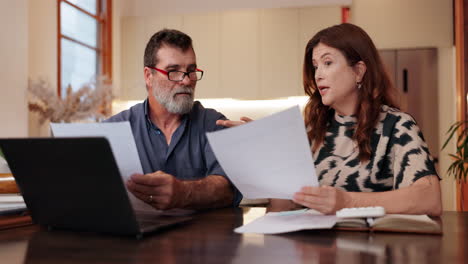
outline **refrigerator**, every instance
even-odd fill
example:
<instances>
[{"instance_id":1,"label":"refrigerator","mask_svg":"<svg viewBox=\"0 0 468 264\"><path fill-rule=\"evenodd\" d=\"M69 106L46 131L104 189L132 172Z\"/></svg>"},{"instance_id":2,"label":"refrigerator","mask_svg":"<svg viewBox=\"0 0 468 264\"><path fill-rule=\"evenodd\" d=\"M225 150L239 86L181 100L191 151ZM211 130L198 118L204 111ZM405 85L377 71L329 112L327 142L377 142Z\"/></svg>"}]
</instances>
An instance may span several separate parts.
<instances>
[{"instance_id":1,"label":"refrigerator","mask_svg":"<svg viewBox=\"0 0 468 264\"><path fill-rule=\"evenodd\" d=\"M439 126L438 115L438 111L437 48L421 48L419 49L389 49L379 50L382 59L390 78L398 91L398 101L402 110L413 116L421 129L425 139L429 147L430 152L437 164L440 147L438 137Z\"/></svg>"}]
</instances>

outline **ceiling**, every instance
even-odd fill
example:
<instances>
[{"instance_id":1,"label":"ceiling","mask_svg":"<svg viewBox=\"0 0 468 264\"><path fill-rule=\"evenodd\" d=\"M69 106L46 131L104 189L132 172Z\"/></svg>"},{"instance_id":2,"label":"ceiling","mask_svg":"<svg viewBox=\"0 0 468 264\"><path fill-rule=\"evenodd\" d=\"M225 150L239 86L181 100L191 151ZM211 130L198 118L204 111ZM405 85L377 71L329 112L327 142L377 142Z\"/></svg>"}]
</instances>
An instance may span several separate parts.
<instances>
[{"instance_id":1,"label":"ceiling","mask_svg":"<svg viewBox=\"0 0 468 264\"><path fill-rule=\"evenodd\" d=\"M166 15L184 14L191 13L199 13L230 10L243 9L272 8L303 7L318 6L334 6L338 5L343 6L347 6L351 5L352 0L121 0L121 16L143 16Z\"/></svg>"}]
</instances>

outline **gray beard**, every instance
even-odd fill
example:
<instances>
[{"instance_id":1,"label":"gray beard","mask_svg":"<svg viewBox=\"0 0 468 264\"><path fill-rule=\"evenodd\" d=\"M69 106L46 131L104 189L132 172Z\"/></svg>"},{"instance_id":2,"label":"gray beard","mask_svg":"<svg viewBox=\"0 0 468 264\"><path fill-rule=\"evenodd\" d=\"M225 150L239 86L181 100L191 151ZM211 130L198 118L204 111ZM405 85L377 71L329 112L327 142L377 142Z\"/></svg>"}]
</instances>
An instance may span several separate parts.
<instances>
[{"instance_id":1,"label":"gray beard","mask_svg":"<svg viewBox=\"0 0 468 264\"><path fill-rule=\"evenodd\" d=\"M185 86L166 92L159 88L153 90L153 95L158 102L164 107L165 107L168 112L176 114L185 114L190 112L193 106L194 100L194 96L193 89ZM178 93L190 93L190 96L182 96L176 99L175 95Z\"/></svg>"}]
</instances>

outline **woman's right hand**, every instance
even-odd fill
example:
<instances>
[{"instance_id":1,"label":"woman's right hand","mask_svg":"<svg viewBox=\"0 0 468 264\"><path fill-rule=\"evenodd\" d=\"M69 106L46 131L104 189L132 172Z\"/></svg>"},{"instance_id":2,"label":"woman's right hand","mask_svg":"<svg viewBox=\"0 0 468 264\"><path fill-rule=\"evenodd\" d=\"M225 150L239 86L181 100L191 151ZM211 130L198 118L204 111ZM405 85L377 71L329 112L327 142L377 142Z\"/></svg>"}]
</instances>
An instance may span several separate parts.
<instances>
[{"instance_id":1,"label":"woman's right hand","mask_svg":"<svg viewBox=\"0 0 468 264\"><path fill-rule=\"evenodd\" d=\"M242 117L241 116L240 121L222 120L218 120L216 121L216 125L218 125L228 127L232 127L244 124L248 122L254 121L251 118L247 117Z\"/></svg>"}]
</instances>

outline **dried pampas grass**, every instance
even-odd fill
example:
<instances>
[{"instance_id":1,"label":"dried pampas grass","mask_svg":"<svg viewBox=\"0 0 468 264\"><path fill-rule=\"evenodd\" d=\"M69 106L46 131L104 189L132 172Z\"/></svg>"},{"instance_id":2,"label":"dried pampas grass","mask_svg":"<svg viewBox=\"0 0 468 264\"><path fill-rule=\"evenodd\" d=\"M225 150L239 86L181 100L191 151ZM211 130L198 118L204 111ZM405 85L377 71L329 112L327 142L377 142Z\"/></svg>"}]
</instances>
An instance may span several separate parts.
<instances>
[{"instance_id":1,"label":"dried pampas grass","mask_svg":"<svg viewBox=\"0 0 468 264\"><path fill-rule=\"evenodd\" d=\"M52 88L49 82L43 79L35 81L30 80L28 88L30 95L28 107L30 111L38 113L40 117L39 122L42 124L47 120L51 122L65 122L67 123L82 120L91 119L95 121L99 121L111 115L112 92L112 88L108 80L104 77L98 77L95 81L85 84L78 90L74 92L70 85L67 88L65 97L59 97L55 92L55 88Z\"/></svg>"}]
</instances>

